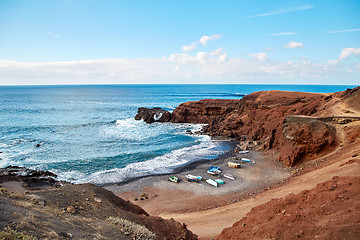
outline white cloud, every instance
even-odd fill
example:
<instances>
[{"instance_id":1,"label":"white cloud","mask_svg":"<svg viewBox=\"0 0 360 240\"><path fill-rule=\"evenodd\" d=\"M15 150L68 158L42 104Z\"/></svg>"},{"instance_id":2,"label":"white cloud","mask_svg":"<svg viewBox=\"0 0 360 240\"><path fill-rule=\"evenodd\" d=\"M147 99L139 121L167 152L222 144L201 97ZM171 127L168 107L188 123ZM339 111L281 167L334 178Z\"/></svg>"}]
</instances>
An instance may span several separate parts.
<instances>
[{"instance_id":1,"label":"white cloud","mask_svg":"<svg viewBox=\"0 0 360 240\"><path fill-rule=\"evenodd\" d=\"M333 60L328 60L326 63L326 64L331 65L335 65L339 63L339 61L335 59L331 59Z\"/></svg>"},{"instance_id":2,"label":"white cloud","mask_svg":"<svg viewBox=\"0 0 360 240\"><path fill-rule=\"evenodd\" d=\"M183 52L190 52L196 49L196 43L193 43L189 45L184 45L182 48Z\"/></svg>"},{"instance_id":3,"label":"white cloud","mask_svg":"<svg viewBox=\"0 0 360 240\"><path fill-rule=\"evenodd\" d=\"M336 30L328 31L325 33L340 33L351 32L360 31L360 28L355 28L357 29L342 30Z\"/></svg>"},{"instance_id":4,"label":"white cloud","mask_svg":"<svg viewBox=\"0 0 360 240\"><path fill-rule=\"evenodd\" d=\"M294 32L280 32L282 33L277 33L267 34L270 36L280 36L295 35L299 33Z\"/></svg>"},{"instance_id":5,"label":"white cloud","mask_svg":"<svg viewBox=\"0 0 360 240\"><path fill-rule=\"evenodd\" d=\"M182 48L183 52L190 52L196 49L197 48L197 44L201 44L205 46L206 46L208 41L213 40L214 40L218 39L222 37L220 34L215 34L211 36L209 36L205 35L201 37L199 41L194 42L188 45L184 45Z\"/></svg>"},{"instance_id":6,"label":"white cloud","mask_svg":"<svg viewBox=\"0 0 360 240\"><path fill-rule=\"evenodd\" d=\"M296 42L293 41L289 42L286 46L286 48L292 48L290 49L299 48L303 48L303 43L301 42Z\"/></svg>"},{"instance_id":7,"label":"white cloud","mask_svg":"<svg viewBox=\"0 0 360 240\"><path fill-rule=\"evenodd\" d=\"M360 47L356 49L354 48L344 48L341 52L339 59L341 60L347 58L352 55L360 55Z\"/></svg>"},{"instance_id":8,"label":"white cloud","mask_svg":"<svg viewBox=\"0 0 360 240\"><path fill-rule=\"evenodd\" d=\"M269 57L266 52L260 52L262 53L250 54L249 55L249 56L256 59L260 61L265 61L269 59Z\"/></svg>"},{"instance_id":9,"label":"white cloud","mask_svg":"<svg viewBox=\"0 0 360 240\"><path fill-rule=\"evenodd\" d=\"M206 46L208 41L211 40L215 40L221 38L221 35L217 34L210 36L202 36L200 40L199 41L200 43Z\"/></svg>"},{"instance_id":10,"label":"white cloud","mask_svg":"<svg viewBox=\"0 0 360 240\"><path fill-rule=\"evenodd\" d=\"M258 17L262 17L267 16L276 15L293 12L307 10L314 8L312 5L306 4L304 5L302 5L285 8L282 8L272 11L260 14L253 15L249 16L247 16L247 18Z\"/></svg>"},{"instance_id":11,"label":"white cloud","mask_svg":"<svg viewBox=\"0 0 360 240\"><path fill-rule=\"evenodd\" d=\"M345 84L356 84L360 71L358 62L348 61L330 60L324 63L313 62L305 58L289 61L270 61L266 52L250 54L251 59L238 57L230 57L221 47L209 52L198 52L194 54L184 53L174 53L166 57L158 58L134 59L113 59L91 60L59 62L34 62L0 61L0 84L99 84L164 83L279 83L284 83L321 84L337 84L339 78L347 79ZM347 51L347 55L358 54L360 48ZM328 80L333 78L333 82Z\"/></svg>"},{"instance_id":12,"label":"white cloud","mask_svg":"<svg viewBox=\"0 0 360 240\"><path fill-rule=\"evenodd\" d=\"M222 49L220 48L219 48L215 50L208 53L204 52L199 52L194 56L184 53L179 53L171 54L166 60L170 61L171 62L175 62L181 64L208 64L225 62L228 58L226 53L224 53Z\"/></svg>"},{"instance_id":13,"label":"white cloud","mask_svg":"<svg viewBox=\"0 0 360 240\"><path fill-rule=\"evenodd\" d=\"M264 49L266 50L264 51L269 52L275 52L276 50L271 47L268 47Z\"/></svg>"}]
</instances>

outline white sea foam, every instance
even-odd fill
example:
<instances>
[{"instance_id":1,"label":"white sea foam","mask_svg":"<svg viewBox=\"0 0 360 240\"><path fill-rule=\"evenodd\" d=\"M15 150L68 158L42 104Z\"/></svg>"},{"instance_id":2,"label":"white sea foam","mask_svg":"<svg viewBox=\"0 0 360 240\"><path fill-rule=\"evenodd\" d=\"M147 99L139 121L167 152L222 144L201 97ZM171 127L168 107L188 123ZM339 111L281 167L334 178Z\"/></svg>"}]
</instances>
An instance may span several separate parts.
<instances>
[{"instance_id":1,"label":"white sea foam","mask_svg":"<svg viewBox=\"0 0 360 240\"><path fill-rule=\"evenodd\" d=\"M150 125L141 120L137 121L132 118L121 120L116 120L114 125L108 125L104 127L100 130L100 134L105 138L117 138L129 140L144 140L150 138L154 138L161 134L165 134L168 133L168 130L164 124L159 124L155 123Z\"/></svg>"},{"instance_id":2,"label":"white sea foam","mask_svg":"<svg viewBox=\"0 0 360 240\"><path fill-rule=\"evenodd\" d=\"M176 150L164 155L148 160L144 162L132 163L123 168L117 168L105 171L101 171L93 174L86 178L75 181L78 183L90 182L96 184L105 184L121 182L139 177L150 175L170 173L176 168L187 164L191 162L209 157L217 156L223 153L224 151L221 147L222 143L211 141L209 136L202 136L202 141L200 144Z\"/></svg>"},{"instance_id":3,"label":"white sea foam","mask_svg":"<svg viewBox=\"0 0 360 240\"><path fill-rule=\"evenodd\" d=\"M77 180L85 177L85 173L84 173L77 171L74 170L70 171L60 171L56 169L51 169L50 172L56 173L58 181L59 180L63 180L73 182Z\"/></svg>"},{"instance_id":4,"label":"white sea foam","mask_svg":"<svg viewBox=\"0 0 360 240\"><path fill-rule=\"evenodd\" d=\"M155 121L157 121L161 118L163 114L161 113L156 113L153 117Z\"/></svg>"},{"instance_id":5,"label":"white sea foam","mask_svg":"<svg viewBox=\"0 0 360 240\"><path fill-rule=\"evenodd\" d=\"M0 162L0 168L2 168L6 167L10 165L22 166L22 164L16 161L7 160L5 159L1 159Z\"/></svg>"}]
</instances>

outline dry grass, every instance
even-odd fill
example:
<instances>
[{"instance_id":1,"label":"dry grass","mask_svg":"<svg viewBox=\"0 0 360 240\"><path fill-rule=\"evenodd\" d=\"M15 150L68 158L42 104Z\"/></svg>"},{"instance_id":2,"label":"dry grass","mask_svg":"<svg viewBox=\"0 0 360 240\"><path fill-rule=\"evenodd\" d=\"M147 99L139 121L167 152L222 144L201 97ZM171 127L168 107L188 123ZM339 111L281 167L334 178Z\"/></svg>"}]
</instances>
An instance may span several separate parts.
<instances>
[{"instance_id":1,"label":"dry grass","mask_svg":"<svg viewBox=\"0 0 360 240\"><path fill-rule=\"evenodd\" d=\"M25 234L21 232L15 231L17 230L13 230L9 227L5 227L3 231L0 232L0 240L33 240L37 239L33 237Z\"/></svg>"},{"instance_id":2,"label":"dry grass","mask_svg":"<svg viewBox=\"0 0 360 240\"><path fill-rule=\"evenodd\" d=\"M126 235L130 235L135 239L139 240L146 239L156 239L156 235L144 226L141 225L122 218L116 217L109 217L108 219L112 224L121 226L120 227L120 231Z\"/></svg>"},{"instance_id":3,"label":"dry grass","mask_svg":"<svg viewBox=\"0 0 360 240\"><path fill-rule=\"evenodd\" d=\"M7 192L7 188L1 187L0 190L0 195L6 195L8 191Z\"/></svg>"}]
</instances>

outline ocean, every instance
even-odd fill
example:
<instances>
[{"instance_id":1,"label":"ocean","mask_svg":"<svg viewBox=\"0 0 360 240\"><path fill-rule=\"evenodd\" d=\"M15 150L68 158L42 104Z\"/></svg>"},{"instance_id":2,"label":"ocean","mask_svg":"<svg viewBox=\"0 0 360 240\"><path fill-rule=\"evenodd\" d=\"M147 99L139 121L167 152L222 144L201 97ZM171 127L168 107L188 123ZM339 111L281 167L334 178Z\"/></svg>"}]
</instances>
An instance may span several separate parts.
<instances>
[{"instance_id":1,"label":"ocean","mask_svg":"<svg viewBox=\"0 0 360 240\"><path fill-rule=\"evenodd\" d=\"M230 150L228 143L223 141L214 141L207 136L192 135L186 134L187 130L196 131L201 129L201 125L189 124L157 123L149 124L134 120L138 107L160 107L170 111L174 110L180 103L203 99L238 99L255 91L272 90L280 90L327 93L345 90L356 86L282 85L89 85L85 86L0 86L0 168L12 165L22 166L34 169L51 171L58 175L58 179L78 183L89 182L102 185L124 182L138 177L157 174L171 173L175 168L204 159L214 159Z\"/></svg>"}]
</instances>

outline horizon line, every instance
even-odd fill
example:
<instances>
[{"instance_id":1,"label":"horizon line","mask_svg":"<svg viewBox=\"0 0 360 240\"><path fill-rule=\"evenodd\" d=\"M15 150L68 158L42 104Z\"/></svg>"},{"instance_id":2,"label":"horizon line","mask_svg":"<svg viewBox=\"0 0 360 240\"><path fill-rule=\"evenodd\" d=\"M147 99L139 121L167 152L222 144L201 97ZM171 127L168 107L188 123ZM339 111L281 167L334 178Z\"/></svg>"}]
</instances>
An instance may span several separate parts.
<instances>
[{"instance_id":1,"label":"horizon line","mask_svg":"<svg viewBox=\"0 0 360 240\"><path fill-rule=\"evenodd\" d=\"M50 86L113 86L140 85L275 85L273 86L278 85L299 86L360 86L360 85L354 84L300 84L288 83L290 84L284 83L220 83L222 84L216 83L97 83L79 84L76 83L72 84L0 84L0 87L12 86L16 87L17 86L45 86L43 87Z\"/></svg>"}]
</instances>

